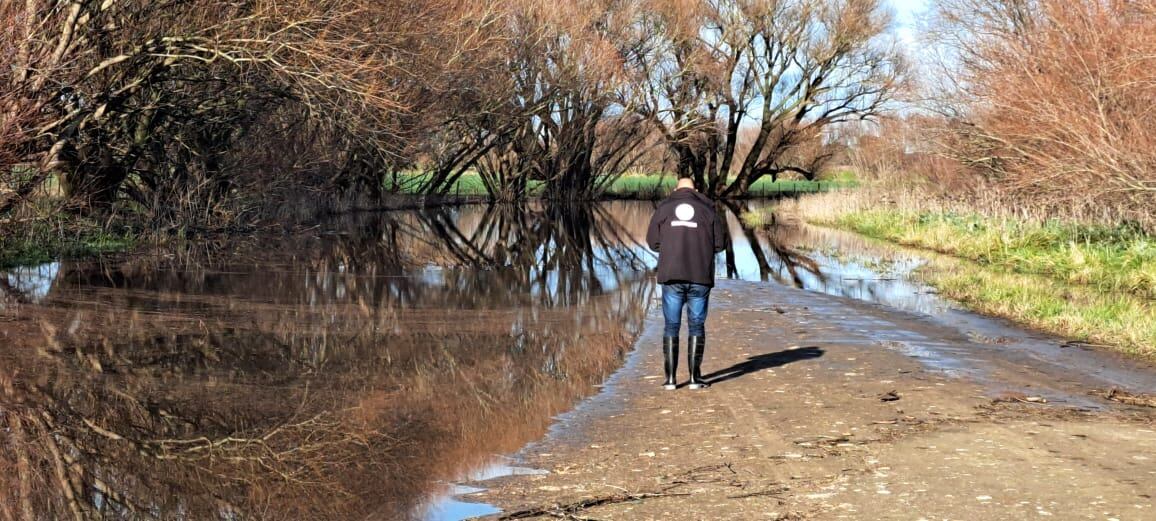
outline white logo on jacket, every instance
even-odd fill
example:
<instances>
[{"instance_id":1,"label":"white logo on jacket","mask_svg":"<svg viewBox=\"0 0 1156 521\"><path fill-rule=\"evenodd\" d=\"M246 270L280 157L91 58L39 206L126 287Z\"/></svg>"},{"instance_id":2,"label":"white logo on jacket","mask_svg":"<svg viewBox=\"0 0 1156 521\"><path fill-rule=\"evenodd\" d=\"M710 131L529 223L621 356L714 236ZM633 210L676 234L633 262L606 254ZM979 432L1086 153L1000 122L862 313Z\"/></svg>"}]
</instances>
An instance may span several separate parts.
<instances>
[{"instance_id":1,"label":"white logo on jacket","mask_svg":"<svg viewBox=\"0 0 1156 521\"><path fill-rule=\"evenodd\" d=\"M671 224L672 227L682 227L697 228L698 224L692 221L695 215L695 211L692 205L684 203L677 206L675 210L675 215L678 220L672 221Z\"/></svg>"}]
</instances>

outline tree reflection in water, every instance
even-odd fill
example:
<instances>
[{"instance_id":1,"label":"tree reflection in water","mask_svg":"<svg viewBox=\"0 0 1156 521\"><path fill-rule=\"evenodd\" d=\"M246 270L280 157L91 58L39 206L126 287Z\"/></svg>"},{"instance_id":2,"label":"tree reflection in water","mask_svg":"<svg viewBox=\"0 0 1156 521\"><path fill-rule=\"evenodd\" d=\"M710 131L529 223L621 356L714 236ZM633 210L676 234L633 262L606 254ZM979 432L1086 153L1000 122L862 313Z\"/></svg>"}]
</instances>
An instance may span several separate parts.
<instances>
[{"instance_id":1,"label":"tree reflection in water","mask_svg":"<svg viewBox=\"0 0 1156 521\"><path fill-rule=\"evenodd\" d=\"M769 233L754 229L739 218L750 206L749 202L741 203L732 201L719 205L718 214L727 216L730 231L725 253L726 274L731 279L754 278L763 281L774 281L800 288L807 287L809 281L826 282L826 275L822 272L818 263L794 246L804 241L799 241L801 228L795 227L772 227ZM739 253L749 253L750 258L740 263ZM753 262L753 266L743 265Z\"/></svg>"},{"instance_id":2,"label":"tree reflection in water","mask_svg":"<svg viewBox=\"0 0 1156 521\"><path fill-rule=\"evenodd\" d=\"M171 518L202 519L404 518L415 515L440 480L453 479L542 435L553 417L587 394L617 366L641 322L651 287L646 270L650 260L628 230L604 209L585 207L490 207L355 215L327 225L324 234L272 251L255 244L216 260L135 259L115 264L62 264L34 299L21 289L21 275L1 275L5 305L0 311L5 347L0 354L0 417L6 433L0 455L0 517L7 519Z\"/></svg>"},{"instance_id":3,"label":"tree reflection in water","mask_svg":"<svg viewBox=\"0 0 1156 521\"><path fill-rule=\"evenodd\" d=\"M588 394L617 367L641 325L652 286L653 255L642 245L652 203L607 203L596 207L539 205L442 208L403 212L349 214L324 224L315 235L276 246L256 243L176 258L135 258L116 263L66 263L0 275L0 321L5 348L0 351L0 423L6 434L0 441L0 518L7 519L327 519L414 517L440 486L542 436L554 416ZM777 239L787 232L757 233L729 215L731 234L723 266L728 274L791 283L823 277L815 263Z\"/></svg>"}]
</instances>

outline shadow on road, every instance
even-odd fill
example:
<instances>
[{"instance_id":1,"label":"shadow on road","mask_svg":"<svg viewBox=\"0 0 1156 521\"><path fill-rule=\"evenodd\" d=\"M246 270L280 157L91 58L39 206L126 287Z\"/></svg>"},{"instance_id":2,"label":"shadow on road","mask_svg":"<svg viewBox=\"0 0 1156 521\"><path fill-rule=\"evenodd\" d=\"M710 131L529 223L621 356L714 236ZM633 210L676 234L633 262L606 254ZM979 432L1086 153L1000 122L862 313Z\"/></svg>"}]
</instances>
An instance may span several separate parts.
<instances>
[{"instance_id":1,"label":"shadow on road","mask_svg":"<svg viewBox=\"0 0 1156 521\"><path fill-rule=\"evenodd\" d=\"M799 361L823 357L824 350L815 346L798 347L773 353L762 354L753 356L744 361L727 368L716 371L703 377L709 384L716 384L765 369L781 366Z\"/></svg>"}]
</instances>

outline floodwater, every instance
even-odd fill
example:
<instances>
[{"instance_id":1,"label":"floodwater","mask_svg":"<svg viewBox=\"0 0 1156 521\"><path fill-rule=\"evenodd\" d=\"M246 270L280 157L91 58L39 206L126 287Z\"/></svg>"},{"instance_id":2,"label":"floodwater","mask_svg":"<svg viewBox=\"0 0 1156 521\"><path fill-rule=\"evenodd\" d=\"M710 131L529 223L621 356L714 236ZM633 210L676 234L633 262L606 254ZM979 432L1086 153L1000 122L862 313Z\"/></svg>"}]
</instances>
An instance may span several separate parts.
<instances>
[{"instance_id":1,"label":"floodwater","mask_svg":"<svg viewBox=\"0 0 1156 521\"><path fill-rule=\"evenodd\" d=\"M590 393L619 365L639 329L653 285L647 271L653 260L625 226L648 218L649 208L620 205L594 208L470 207L350 215L325 224L302 238L229 246L229 250L79 263L64 262L12 270L0 276L0 519L133 518L190 519L444 519L487 510L445 502L456 480L518 471L496 460L543 434L556 416Z\"/></svg>"},{"instance_id":2,"label":"floodwater","mask_svg":"<svg viewBox=\"0 0 1156 521\"><path fill-rule=\"evenodd\" d=\"M175 256L138 256L83 263L55 263L0 272L0 472L0 519L31 519L388 519L455 520L497 512L492 506L470 501L470 483L504 475L535 472L503 457L542 437L561 414L595 392L623 362L652 302L654 257L642 244L652 202L611 202L593 207L481 206L354 214L332 220L304 236L216 248ZM905 250L885 248L853 235L806 228L786 228L763 232L745 229L731 213L729 246L718 262L719 276L788 285L894 308L992 336L1021 334L1009 345L1030 353L1033 341L1051 342L960 310L933 294L912 273L925 260ZM900 346L942 368L975 368L977 357L895 332L878 332L886 347ZM1073 352L1070 363L1107 367Z\"/></svg>"}]
</instances>

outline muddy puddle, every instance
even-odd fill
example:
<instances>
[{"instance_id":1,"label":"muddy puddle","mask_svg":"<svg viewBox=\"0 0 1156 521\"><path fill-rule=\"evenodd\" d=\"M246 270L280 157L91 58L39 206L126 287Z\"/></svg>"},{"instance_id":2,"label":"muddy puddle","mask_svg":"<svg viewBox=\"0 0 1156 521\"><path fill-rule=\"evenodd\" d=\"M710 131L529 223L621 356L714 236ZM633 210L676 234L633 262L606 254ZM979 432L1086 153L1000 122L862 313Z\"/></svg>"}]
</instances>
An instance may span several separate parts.
<instances>
[{"instance_id":1,"label":"muddy puddle","mask_svg":"<svg viewBox=\"0 0 1156 521\"><path fill-rule=\"evenodd\" d=\"M495 512L494 507L470 499L473 483L505 475L537 472L505 457L546 434L562 414L593 394L621 367L652 302L654 257L642 244L653 203L613 202L592 207L478 206L346 215L299 237L248 243L172 256L163 254L25 267L0 273L0 495L6 518L383 519L456 520ZM764 232L747 229L731 214L729 248L719 259L720 276L781 283L958 323L976 339L999 338L1031 361L1033 341L1052 342L961 311L931 293L910 274L924 260L844 234L799 227ZM876 331L882 348L905 349L947 370L973 372L983 357L901 331ZM1079 350L1070 350L1068 365L1119 380L1137 378Z\"/></svg>"}]
</instances>

